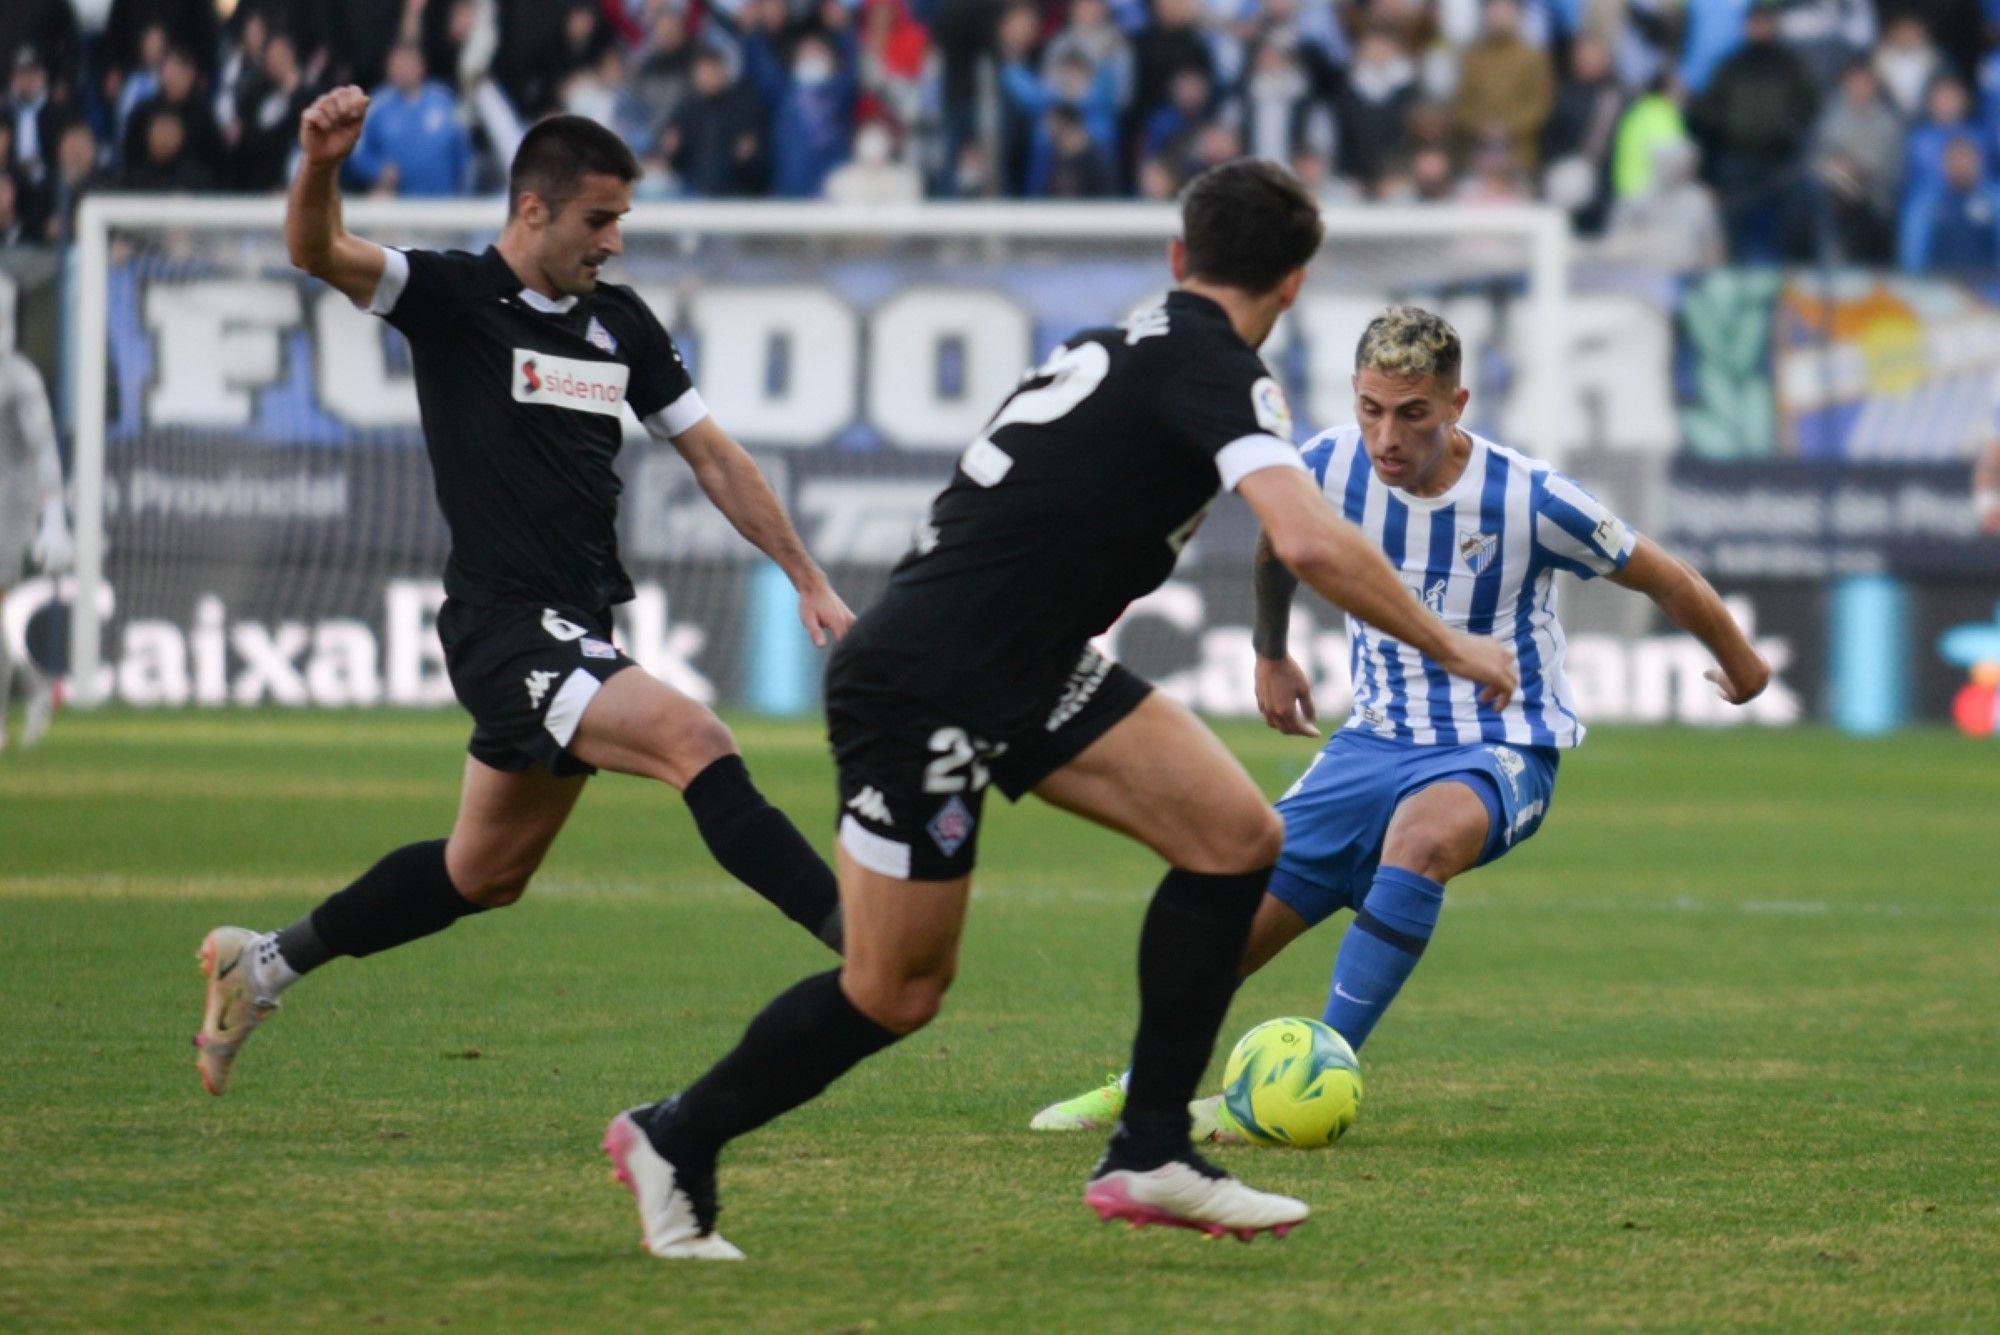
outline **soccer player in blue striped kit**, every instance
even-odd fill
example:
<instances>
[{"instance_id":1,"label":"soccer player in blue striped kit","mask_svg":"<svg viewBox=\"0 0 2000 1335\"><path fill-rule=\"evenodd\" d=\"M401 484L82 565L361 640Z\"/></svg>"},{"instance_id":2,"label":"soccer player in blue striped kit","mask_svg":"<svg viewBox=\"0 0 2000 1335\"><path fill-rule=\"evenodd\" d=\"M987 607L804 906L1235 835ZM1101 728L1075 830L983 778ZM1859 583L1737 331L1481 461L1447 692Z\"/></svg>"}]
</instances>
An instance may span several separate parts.
<instances>
[{"instance_id":1,"label":"soccer player in blue striped kit","mask_svg":"<svg viewBox=\"0 0 2000 1335\"><path fill-rule=\"evenodd\" d=\"M1482 704L1475 687L1357 617L1349 616L1353 712L1276 806L1285 824L1285 844L1252 929L1241 968L1249 975L1310 928L1345 908L1355 915L1338 951L1323 1019L1359 1050L1418 964L1435 929L1451 878L1497 859L1533 835L1551 809L1560 756L1585 736L1562 665L1566 639L1557 616L1555 574L1605 578L1650 597L1672 623L1699 639L1717 660L1707 675L1731 704L1747 703L1766 687L1771 671L1700 574L1630 528L1576 483L1547 466L1460 427L1470 391L1460 384L1461 342L1446 320L1418 308L1397 305L1371 321L1356 350L1356 424L1323 433L1304 448L1305 460L1332 504L1376 542L1416 597L1455 630L1507 639L1518 661L1521 689L1502 710ZM1294 580L1261 540L1256 559L1256 698L1267 724L1288 735L1318 736L1309 679L1286 647ZM1043 1110L1030 1125L1039 1130L1093 1129L1114 1122L1124 1102L1122 1079ZM1196 1140L1241 1137L1219 1097L1195 1104Z\"/></svg>"}]
</instances>

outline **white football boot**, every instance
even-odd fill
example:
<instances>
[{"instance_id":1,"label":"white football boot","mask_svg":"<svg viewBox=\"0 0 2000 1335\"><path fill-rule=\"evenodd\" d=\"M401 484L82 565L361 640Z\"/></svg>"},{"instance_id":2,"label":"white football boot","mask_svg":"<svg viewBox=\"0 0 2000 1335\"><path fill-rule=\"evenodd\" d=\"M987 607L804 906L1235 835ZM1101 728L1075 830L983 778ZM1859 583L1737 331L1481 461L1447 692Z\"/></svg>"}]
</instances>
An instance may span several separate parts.
<instances>
[{"instance_id":1,"label":"white football boot","mask_svg":"<svg viewBox=\"0 0 2000 1335\"><path fill-rule=\"evenodd\" d=\"M254 980L253 948L260 934L241 927L227 926L214 929L204 939L197 956L202 973L208 978L203 1026L193 1041L198 1050L197 1067L204 1086L211 1095L222 1095L227 1088L234 1060L252 1032L278 1006L276 999L260 994Z\"/></svg>"},{"instance_id":2,"label":"white football boot","mask_svg":"<svg viewBox=\"0 0 2000 1335\"><path fill-rule=\"evenodd\" d=\"M628 1188L640 1210L643 1235L642 1248L655 1257L671 1259L742 1260L745 1254L714 1231L717 1207L713 1172L687 1173L659 1154L633 1116L644 1107L622 1111L608 1125L602 1147L614 1165L613 1177Z\"/></svg>"},{"instance_id":3,"label":"white football boot","mask_svg":"<svg viewBox=\"0 0 2000 1335\"><path fill-rule=\"evenodd\" d=\"M29 696L25 706L21 740L22 749L31 748L40 742L48 731L55 712L55 698L53 688L45 682Z\"/></svg>"},{"instance_id":4,"label":"white football boot","mask_svg":"<svg viewBox=\"0 0 2000 1335\"><path fill-rule=\"evenodd\" d=\"M1136 1228L1150 1223L1194 1229L1216 1238L1231 1234L1246 1242L1265 1230L1281 1238L1310 1215L1309 1207L1296 1199L1252 1189L1208 1163L1191 1150L1184 1156L1148 1171L1100 1168L1086 1189L1084 1200L1104 1220L1124 1219Z\"/></svg>"}]
</instances>

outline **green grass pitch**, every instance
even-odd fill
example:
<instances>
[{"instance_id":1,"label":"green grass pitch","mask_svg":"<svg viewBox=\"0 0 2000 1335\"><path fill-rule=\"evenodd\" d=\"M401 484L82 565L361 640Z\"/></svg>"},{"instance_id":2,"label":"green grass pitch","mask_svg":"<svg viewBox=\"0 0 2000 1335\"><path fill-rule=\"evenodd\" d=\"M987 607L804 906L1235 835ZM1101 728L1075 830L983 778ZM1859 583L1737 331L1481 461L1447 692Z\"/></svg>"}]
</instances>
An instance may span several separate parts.
<instances>
[{"instance_id":1,"label":"green grass pitch","mask_svg":"<svg viewBox=\"0 0 2000 1335\"><path fill-rule=\"evenodd\" d=\"M192 953L210 925L284 923L393 846L448 829L466 725L452 715L65 715L41 750L0 758L0 1329L957 1330L1897 1329L2000 1329L2000 749L1936 732L1863 743L1823 733L1601 732L1565 764L1553 816L1531 845L1455 886L1431 954L1364 1055L1369 1091L1355 1132L1325 1153L1221 1150L1230 1169L1311 1201L1316 1216L1287 1241L1252 1245L1101 1226L1079 1200L1097 1140L1027 1133L1032 1111L1120 1067L1133 1022L1135 929L1158 868L1144 852L1049 809L993 801L959 984L939 1022L724 1157L723 1230L752 1257L744 1267L657 1263L638 1252L636 1217L596 1148L609 1114L684 1083L727 1047L766 997L829 958L707 861L677 798L639 780L598 779L524 904L377 960L338 962L299 987L248 1050L228 1098L206 1097L191 1067L201 988ZM823 845L831 842L831 771L813 725L738 721L755 776ZM1275 1014L1317 1014L1339 927L1308 937L1242 991L1225 1037ZM1225 735L1272 794L1304 765L1311 747L1241 726Z\"/></svg>"}]
</instances>

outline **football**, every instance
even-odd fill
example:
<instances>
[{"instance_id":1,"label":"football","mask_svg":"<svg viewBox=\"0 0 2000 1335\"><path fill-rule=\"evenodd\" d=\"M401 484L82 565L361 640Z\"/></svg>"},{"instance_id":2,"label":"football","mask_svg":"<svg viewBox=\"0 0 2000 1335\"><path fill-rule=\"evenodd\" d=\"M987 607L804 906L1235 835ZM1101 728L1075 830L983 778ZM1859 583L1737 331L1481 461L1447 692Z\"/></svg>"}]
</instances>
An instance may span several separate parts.
<instances>
[{"instance_id":1,"label":"football","mask_svg":"<svg viewBox=\"0 0 2000 1335\"><path fill-rule=\"evenodd\" d=\"M1245 1033L1231 1053L1224 1072L1224 1101L1228 1111L1251 1143L1304 1149L1328 1146L1341 1137L1354 1123L1364 1089L1357 1056L1337 1031L1318 1020L1292 1016L1263 1022Z\"/></svg>"}]
</instances>

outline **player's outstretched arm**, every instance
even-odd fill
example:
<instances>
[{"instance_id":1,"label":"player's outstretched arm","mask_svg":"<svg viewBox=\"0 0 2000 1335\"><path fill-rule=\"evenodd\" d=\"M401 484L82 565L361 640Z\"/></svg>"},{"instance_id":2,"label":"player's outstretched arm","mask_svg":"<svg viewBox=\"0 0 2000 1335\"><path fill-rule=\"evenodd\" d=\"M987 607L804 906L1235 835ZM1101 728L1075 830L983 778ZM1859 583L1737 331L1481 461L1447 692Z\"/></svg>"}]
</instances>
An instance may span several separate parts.
<instances>
[{"instance_id":1,"label":"player's outstretched arm","mask_svg":"<svg viewBox=\"0 0 2000 1335\"><path fill-rule=\"evenodd\" d=\"M382 247L346 232L342 221L338 182L340 168L359 140L369 103L367 95L356 86L339 87L315 100L302 115L300 133L302 157L287 200L286 234L289 256L296 266L334 287L358 305L367 305L375 294L387 261Z\"/></svg>"},{"instance_id":2,"label":"player's outstretched arm","mask_svg":"<svg viewBox=\"0 0 2000 1335\"><path fill-rule=\"evenodd\" d=\"M1309 474L1299 469L1273 467L1250 473L1236 487L1255 513L1278 560L1327 600L1419 651L1451 673L1482 685L1480 698L1496 708L1503 708L1518 686L1518 670L1507 647L1498 640L1454 631L1420 604L1365 533L1335 512L1326 502Z\"/></svg>"},{"instance_id":3,"label":"player's outstretched arm","mask_svg":"<svg viewBox=\"0 0 2000 1335\"><path fill-rule=\"evenodd\" d=\"M844 635L855 618L806 549L773 490L748 454L708 415L673 439L673 444L688 462L699 486L744 538L774 559L798 591L800 618L817 648Z\"/></svg>"},{"instance_id":4,"label":"player's outstretched arm","mask_svg":"<svg viewBox=\"0 0 2000 1335\"><path fill-rule=\"evenodd\" d=\"M1705 673L1728 703L1743 705L1763 691L1770 680L1770 669L1733 618L1714 589L1701 574L1648 538L1639 537L1633 552L1622 569L1608 576L1614 583L1648 595L1675 626L1696 637L1714 656L1719 666Z\"/></svg>"}]
</instances>

